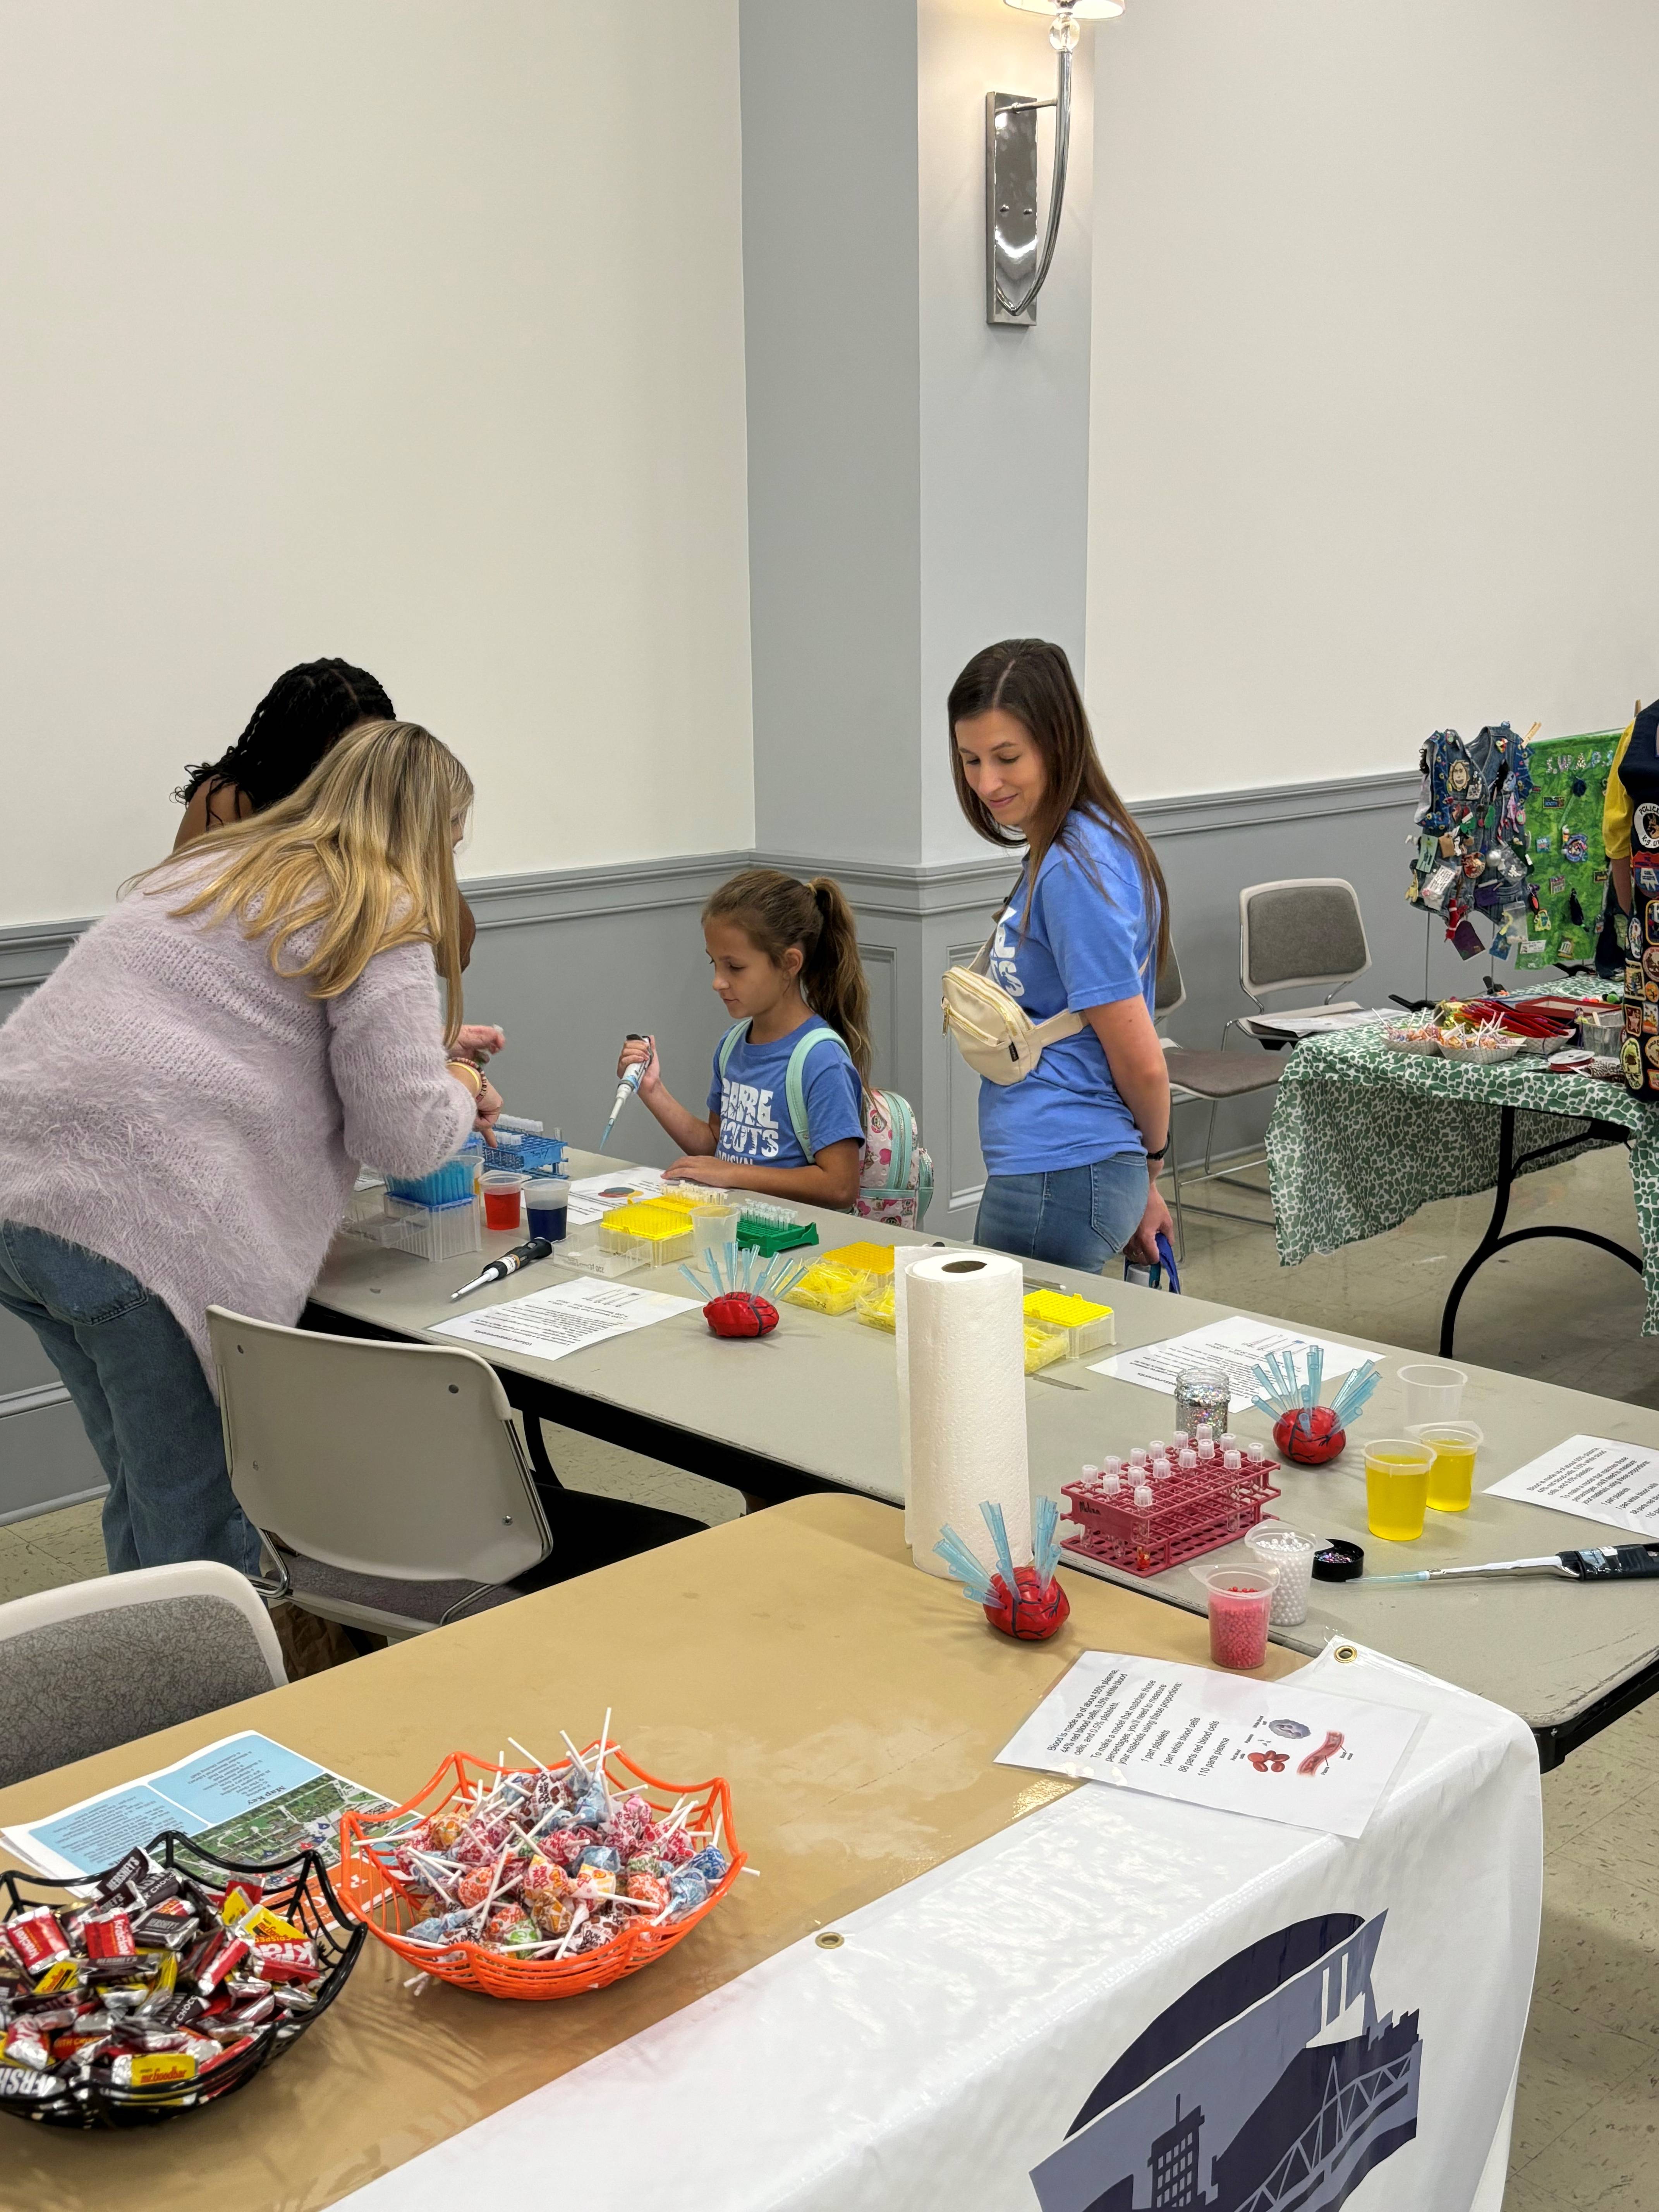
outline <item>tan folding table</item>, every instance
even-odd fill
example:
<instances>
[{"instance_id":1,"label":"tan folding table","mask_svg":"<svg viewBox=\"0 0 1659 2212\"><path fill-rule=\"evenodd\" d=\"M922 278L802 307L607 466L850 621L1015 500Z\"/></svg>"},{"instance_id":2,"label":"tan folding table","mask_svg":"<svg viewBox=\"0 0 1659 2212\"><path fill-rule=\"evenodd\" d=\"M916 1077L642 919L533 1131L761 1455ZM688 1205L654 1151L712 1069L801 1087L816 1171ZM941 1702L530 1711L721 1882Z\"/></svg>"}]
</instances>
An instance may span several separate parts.
<instances>
[{"instance_id":1,"label":"tan folding table","mask_svg":"<svg viewBox=\"0 0 1659 2212\"><path fill-rule=\"evenodd\" d=\"M759 1869L658 1965L597 1994L541 2004L497 2001L431 1983L416 1996L401 1960L372 1937L335 2007L283 2057L222 2104L123 2134L64 2134L0 2114L0 2202L44 2212L313 2212L707 1994L762 1960L1008 1826L1076 1785L991 1761L1079 1651L1094 1648L1207 1666L1206 1624L1139 1595L1068 1573L1072 1619L1048 1644L1018 1644L995 1634L954 1585L914 1570L893 1509L856 1497L811 1497L708 1531L350 1664L0 1791L0 1826L33 1820L170 1763L222 1735L254 1729L349 1778L401 1801L457 1748L493 1758L511 1735L553 1761L560 1726L594 1736L610 1705L615 1739L647 1770L673 1782L727 1778L740 1844ZM1278 1680L1304 1662L1275 1648L1261 1677Z\"/></svg>"},{"instance_id":2,"label":"tan folding table","mask_svg":"<svg viewBox=\"0 0 1659 2212\"><path fill-rule=\"evenodd\" d=\"M540 1453L539 1415L769 1498L839 1488L896 1502L902 1495L894 1338L848 1316L831 1318L786 1305L780 1329L760 1343L718 1341L695 1310L552 1361L492 1348L489 1353ZM1545 1768L1659 1688L1659 1611L1651 1582L1594 1586L1538 1580L1389 1588L1316 1583L1306 1626L1275 1632L1291 1648L1315 1652L1332 1635L1348 1635L1516 1711L1534 1729ZM1353 1448L1326 1470L1284 1469L1276 1514L1317 1534L1358 1540L1374 1573L1510 1558L1618 1540L1601 1523L1478 1492L1466 1515L1429 1514L1424 1539L1404 1547L1368 1534L1359 1453ZM1029 1380L1027 1395L1033 1486L1054 1494L1087 1463L1172 1428L1170 1398L1066 1361ZM1659 1411L1474 1367L1464 1411L1486 1433L1476 1481L1487 1486L1570 1435L1583 1432L1659 1449ZM431 1264L342 1237L313 1292L314 1322L419 1339L458 1311L448 1294L477 1272L477 1256ZM1226 1317L1232 1309L1028 1262L1027 1279L1056 1283L1115 1306L1118 1350L1152 1343ZM1397 1435L1404 1411L1395 1370L1421 1355L1341 1331L1341 1338L1380 1357L1383 1379L1358 1425L1367 1436ZM796 1208L816 1221L823 1247L859 1239L910 1243L936 1241L833 1213ZM550 1262L470 1299L467 1309L510 1299L564 1276ZM1186 1608L1203 1601L1185 1567L1133 1586ZM629 1279L684 1293L685 1281L672 1268ZM1236 1413L1239 1432L1264 1442L1269 1425L1254 1412ZM577 1153L573 1171L588 1175L618 1164Z\"/></svg>"}]
</instances>

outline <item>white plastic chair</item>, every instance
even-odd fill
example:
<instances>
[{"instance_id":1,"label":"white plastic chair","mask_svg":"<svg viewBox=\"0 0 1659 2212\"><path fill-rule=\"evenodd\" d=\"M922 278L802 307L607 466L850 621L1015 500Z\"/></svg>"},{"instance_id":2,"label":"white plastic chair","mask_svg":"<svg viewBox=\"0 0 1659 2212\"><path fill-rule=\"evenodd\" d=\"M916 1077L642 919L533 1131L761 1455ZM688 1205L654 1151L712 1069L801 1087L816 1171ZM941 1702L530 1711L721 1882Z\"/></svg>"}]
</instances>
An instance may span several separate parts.
<instances>
[{"instance_id":1,"label":"white plastic chair","mask_svg":"<svg viewBox=\"0 0 1659 2212\"><path fill-rule=\"evenodd\" d=\"M547 1560L552 1543L522 1439L500 1382L485 1359L466 1348L373 1341L287 1328L210 1306L208 1316L232 1489L279 1565L270 1591L345 1626L405 1638L517 1597L523 1589L505 1586Z\"/></svg>"},{"instance_id":2,"label":"white plastic chair","mask_svg":"<svg viewBox=\"0 0 1659 2212\"><path fill-rule=\"evenodd\" d=\"M64 1765L283 1685L287 1679L279 1644L259 1597L245 1577L216 1561L192 1561L98 1577L0 1604L0 1786Z\"/></svg>"}]
</instances>

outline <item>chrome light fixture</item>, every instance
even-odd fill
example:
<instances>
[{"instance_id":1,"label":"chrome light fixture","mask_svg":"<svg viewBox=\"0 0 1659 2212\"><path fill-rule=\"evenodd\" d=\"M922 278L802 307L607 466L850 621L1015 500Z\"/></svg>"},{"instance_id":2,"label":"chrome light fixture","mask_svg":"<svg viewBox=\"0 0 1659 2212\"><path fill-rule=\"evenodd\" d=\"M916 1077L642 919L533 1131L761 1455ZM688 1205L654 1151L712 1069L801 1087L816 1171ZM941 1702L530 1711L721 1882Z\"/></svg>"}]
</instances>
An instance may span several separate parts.
<instances>
[{"instance_id":1,"label":"chrome light fixture","mask_svg":"<svg viewBox=\"0 0 1659 2212\"><path fill-rule=\"evenodd\" d=\"M1071 118L1072 56L1080 39L1080 21L1121 15L1126 0L1006 0L1009 6L1053 16L1048 40L1059 58L1056 99L1037 101L1012 93L988 92L986 114L987 243L987 320L993 325L1030 326L1035 319L1035 302L1050 270L1064 202ZM1039 251L1037 222L1037 114L1049 106L1055 110L1054 161L1048 221Z\"/></svg>"}]
</instances>

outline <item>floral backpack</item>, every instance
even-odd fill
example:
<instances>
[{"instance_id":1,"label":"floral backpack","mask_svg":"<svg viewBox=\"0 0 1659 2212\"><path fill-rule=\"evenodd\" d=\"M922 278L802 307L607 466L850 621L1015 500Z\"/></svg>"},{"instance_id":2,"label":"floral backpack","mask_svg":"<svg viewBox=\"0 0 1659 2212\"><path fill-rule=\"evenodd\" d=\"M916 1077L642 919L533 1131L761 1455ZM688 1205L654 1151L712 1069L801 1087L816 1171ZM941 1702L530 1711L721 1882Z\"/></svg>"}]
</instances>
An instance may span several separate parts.
<instances>
[{"instance_id":1,"label":"floral backpack","mask_svg":"<svg viewBox=\"0 0 1659 2212\"><path fill-rule=\"evenodd\" d=\"M920 1227L932 1201L934 1176L931 1157L921 1143L916 1115L907 1099L895 1091L868 1088L863 1093L864 1137L858 1197L852 1210L859 1217L910 1228ZM793 1048L786 1072L786 1105L795 1138L809 1160L813 1157L805 1102L803 1070L809 1056L820 1044L830 1043L852 1065L845 1042L833 1030L821 1026L808 1032ZM722 1040L718 1056L719 1072L724 1077L732 1051L749 1030L747 1020L736 1024Z\"/></svg>"}]
</instances>

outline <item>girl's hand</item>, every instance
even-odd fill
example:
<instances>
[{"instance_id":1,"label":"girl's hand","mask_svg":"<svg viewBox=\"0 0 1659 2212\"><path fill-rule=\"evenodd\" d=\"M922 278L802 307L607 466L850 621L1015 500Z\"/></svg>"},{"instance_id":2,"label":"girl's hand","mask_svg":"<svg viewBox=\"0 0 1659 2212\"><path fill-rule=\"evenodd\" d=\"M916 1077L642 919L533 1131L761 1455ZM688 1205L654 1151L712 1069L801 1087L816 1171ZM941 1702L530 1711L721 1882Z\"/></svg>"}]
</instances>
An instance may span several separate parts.
<instances>
[{"instance_id":1,"label":"girl's hand","mask_svg":"<svg viewBox=\"0 0 1659 2212\"><path fill-rule=\"evenodd\" d=\"M718 1188L738 1188L730 1172L736 1164L711 1155L684 1155L663 1171L665 1179L685 1179Z\"/></svg>"},{"instance_id":2,"label":"girl's hand","mask_svg":"<svg viewBox=\"0 0 1659 2212\"><path fill-rule=\"evenodd\" d=\"M489 1080L481 1077L475 1124L475 1127L483 1133L488 1146L495 1146L495 1124L503 1110L503 1099Z\"/></svg>"},{"instance_id":3,"label":"girl's hand","mask_svg":"<svg viewBox=\"0 0 1659 2212\"><path fill-rule=\"evenodd\" d=\"M621 1080L633 1066L643 1065L645 1071L638 1087L640 1097L646 1100L661 1086L661 1073L653 1037L627 1041L619 1056L617 1070L617 1080Z\"/></svg>"},{"instance_id":4,"label":"girl's hand","mask_svg":"<svg viewBox=\"0 0 1659 2212\"><path fill-rule=\"evenodd\" d=\"M1161 1231L1174 1248L1175 1225L1167 1206L1154 1184L1150 1189L1146 1207L1140 1222L1125 1249L1131 1257L1147 1261L1158 1261L1157 1238Z\"/></svg>"},{"instance_id":5,"label":"girl's hand","mask_svg":"<svg viewBox=\"0 0 1659 2212\"><path fill-rule=\"evenodd\" d=\"M497 1026L489 1024L465 1024L458 1030L454 1042L455 1054L471 1060L481 1069L493 1055L503 1050L507 1042L504 1032Z\"/></svg>"}]
</instances>

